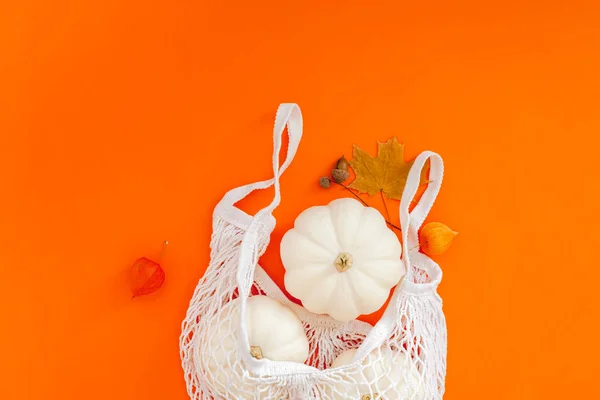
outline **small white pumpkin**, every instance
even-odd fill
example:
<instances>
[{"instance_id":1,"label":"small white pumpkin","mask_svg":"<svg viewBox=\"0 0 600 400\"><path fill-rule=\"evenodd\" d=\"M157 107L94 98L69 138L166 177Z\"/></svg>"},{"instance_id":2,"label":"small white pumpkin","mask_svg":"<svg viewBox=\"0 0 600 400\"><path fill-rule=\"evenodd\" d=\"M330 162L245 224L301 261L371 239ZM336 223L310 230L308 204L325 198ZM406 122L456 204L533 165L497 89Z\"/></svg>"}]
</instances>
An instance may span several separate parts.
<instances>
[{"instance_id":1,"label":"small white pumpkin","mask_svg":"<svg viewBox=\"0 0 600 400\"><path fill-rule=\"evenodd\" d=\"M238 300L236 299L227 304L212 320L205 339L200 339L198 350L198 361L206 371L212 387L218 389L220 393L226 393L230 399L268 399L270 387L257 387L252 380L244 378L244 367L243 362L237 362L239 314ZM246 323L252 356L258 359L264 358L277 361L289 361L302 363L307 359L309 351L309 343L301 321L290 309L284 306L277 301L265 296L259 295L248 298L247 305ZM279 398L286 398L282 388L282 392Z\"/></svg>"},{"instance_id":2,"label":"small white pumpkin","mask_svg":"<svg viewBox=\"0 0 600 400\"><path fill-rule=\"evenodd\" d=\"M342 378L327 390L327 399L334 400L352 399L369 400L399 399L406 400L425 400L424 384L418 371L412 360L403 353L393 351L389 349L374 350L361 362L360 367L355 371L342 373ZM336 368L350 364L357 349L351 349L343 352L335 359L330 368Z\"/></svg>"},{"instance_id":3,"label":"small white pumpkin","mask_svg":"<svg viewBox=\"0 0 600 400\"><path fill-rule=\"evenodd\" d=\"M294 228L286 232L281 242L280 254L286 271L284 281L286 289L295 297L301 300L305 308L314 313L327 314L340 321L348 321L354 319L360 315L375 312L384 304L389 295L389 290L398 283L405 273L400 257L402 250L401 245L395 233L388 228L382 215L376 209L364 206L356 200L348 198L333 200L326 206L311 207L300 214L295 221Z\"/></svg>"}]
</instances>

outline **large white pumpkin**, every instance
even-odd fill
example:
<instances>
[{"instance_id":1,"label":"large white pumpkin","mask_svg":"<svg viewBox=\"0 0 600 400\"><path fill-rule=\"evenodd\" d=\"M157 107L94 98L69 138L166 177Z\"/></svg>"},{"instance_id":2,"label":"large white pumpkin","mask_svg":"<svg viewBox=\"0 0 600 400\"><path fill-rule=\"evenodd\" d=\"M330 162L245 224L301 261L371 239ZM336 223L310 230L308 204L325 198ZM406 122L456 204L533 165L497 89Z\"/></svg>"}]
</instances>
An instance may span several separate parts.
<instances>
[{"instance_id":1,"label":"large white pumpkin","mask_svg":"<svg viewBox=\"0 0 600 400\"><path fill-rule=\"evenodd\" d=\"M259 387L250 379L244 378L244 364L237 358L238 340L239 312L236 299L230 302L213 318L205 339L200 339L198 350L198 360L206 371L212 387L227 395L226 399L255 399L257 394L261 400L269 398L269 388L265 386ZM248 337L251 348L251 353L256 359L264 358L277 361L290 361L302 363L307 359L309 351L309 343L302 324L298 317L288 308L268 297L260 295L250 297L247 302L246 322L248 331ZM287 398L282 388L280 398Z\"/></svg>"},{"instance_id":2,"label":"large white pumpkin","mask_svg":"<svg viewBox=\"0 0 600 400\"><path fill-rule=\"evenodd\" d=\"M344 373L341 379L336 382L333 387L327 388L327 399L334 400L356 399L361 400L425 400L424 385L421 381L420 375L412 360L403 353L385 349L380 349L372 352L362 361L360 369L349 374ZM335 359L330 368L342 367L351 363L356 350L352 349L343 352Z\"/></svg>"},{"instance_id":3,"label":"large white pumpkin","mask_svg":"<svg viewBox=\"0 0 600 400\"><path fill-rule=\"evenodd\" d=\"M395 233L388 228L382 215L376 209L364 206L356 200L348 198L334 200L326 206L312 207L302 212L295 221L294 227L285 234L281 242L280 254L286 271L284 282L289 293L301 300L306 309L319 314L328 314L339 321L349 321L362 314L368 314L376 311L384 304L389 294L390 289L398 283L405 273L400 257L402 250L401 245Z\"/></svg>"}]
</instances>

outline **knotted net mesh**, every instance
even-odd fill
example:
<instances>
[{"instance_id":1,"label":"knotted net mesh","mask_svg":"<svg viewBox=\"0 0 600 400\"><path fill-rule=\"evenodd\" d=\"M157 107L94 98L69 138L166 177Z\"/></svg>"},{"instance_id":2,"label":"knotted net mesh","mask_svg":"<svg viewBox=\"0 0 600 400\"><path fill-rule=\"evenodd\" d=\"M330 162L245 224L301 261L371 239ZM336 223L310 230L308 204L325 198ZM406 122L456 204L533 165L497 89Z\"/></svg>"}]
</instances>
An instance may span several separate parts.
<instances>
[{"instance_id":1,"label":"knotted net mesh","mask_svg":"<svg viewBox=\"0 0 600 400\"><path fill-rule=\"evenodd\" d=\"M181 356L188 392L192 400L233 399L276 399L303 400L307 399L410 400L437 400L443 397L446 366L446 329L441 300L435 291L417 294L401 292L388 307L393 307L395 328L382 344L358 363L352 363L352 357L371 329L369 324L357 321L343 323L326 316L313 314L287 299L261 268L257 267L252 291L253 295L266 295L291 309L301 319L309 344L309 355L305 363L316 368L314 373L294 373L275 376L257 376L248 371L238 353L239 314L236 300L238 292L236 277L240 245L244 234L243 230L215 215L211 245L211 259L209 267L195 290L183 325L180 341ZM417 265L413 265L413 279L416 284L428 283L429 275ZM269 241L269 232L262 232L259 254L265 249Z\"/></svg>"}]
</instances>

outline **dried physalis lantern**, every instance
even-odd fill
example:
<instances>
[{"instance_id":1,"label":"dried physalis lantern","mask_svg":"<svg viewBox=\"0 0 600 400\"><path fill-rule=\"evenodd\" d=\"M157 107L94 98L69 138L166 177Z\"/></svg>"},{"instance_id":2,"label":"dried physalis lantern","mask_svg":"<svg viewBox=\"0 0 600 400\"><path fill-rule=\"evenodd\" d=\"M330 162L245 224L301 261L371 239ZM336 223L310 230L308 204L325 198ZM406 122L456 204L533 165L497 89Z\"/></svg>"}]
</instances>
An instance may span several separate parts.
<instances>
[{"instance_id":1,"label":"dried physalis lantern","mask_svg":"<svg viewBox=\"0 0 600 400\"><path fill-rule=\"evenodd\" d=\"M159 289L164 284L165 278L165 272L159 263L162 260L168 241L165 241L163 245L163 249L158 263L145 257L137 259L134 263L131 270L131 278L132 298L153 293Z\"/></svg>"},{"instance_id":2,"label":"dried physalis lantern","mask_svg":"<svg viewBox=\"0 0 600 400\"><path fill-rule=\"evenodd\" d=\"M459 233L454 231L444 224L437 222L430 222L422 228L419 234L419 242L421 250L426 254L430 256L440 255L446 251L451 245L455 237Z\"/></svg>"}]
</instances>

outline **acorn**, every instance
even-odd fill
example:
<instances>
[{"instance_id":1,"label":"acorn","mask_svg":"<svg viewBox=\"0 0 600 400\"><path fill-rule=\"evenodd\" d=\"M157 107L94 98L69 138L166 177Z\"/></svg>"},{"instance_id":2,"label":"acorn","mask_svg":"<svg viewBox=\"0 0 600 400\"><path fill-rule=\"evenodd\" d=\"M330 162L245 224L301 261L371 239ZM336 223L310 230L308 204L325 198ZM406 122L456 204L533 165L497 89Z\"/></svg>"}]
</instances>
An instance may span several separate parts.
<instances>
[{"instance_id":1,"label":"acorn","mask_svg":"<svg viewBox=\"0 0 600 400\"><path fill-rule=\"evenodd\" d=\"M343 157L339 159L336 164L336 169L339 169L344 171L348 171L349 165L350 165L349 162L345 157L346 156L341 156Z\"/></svg>"},{"instance_id":2,"label":"acorn","mask_svg":"<svg viewBox=\"0 0 600 400\"><path fill-rule=\"evenodd\" d=\"M325 189L330 187L331 183L330 179L327 177L321 177L319 181L319 185L323 188L325 188Z\"/></svg>"},{"instance_id":3,"label":"acorn","mask_svg":"<svg viewBox=\"0 0 600 400\"><path fill-rule=\"evenodd\" d=\"M337 183L341 183L348 179L349 175L348 171L349 163L347 159L343 155L337 162L335 167L332 171L332 176L333 180Z\"/></svg>"}]
</instances>

